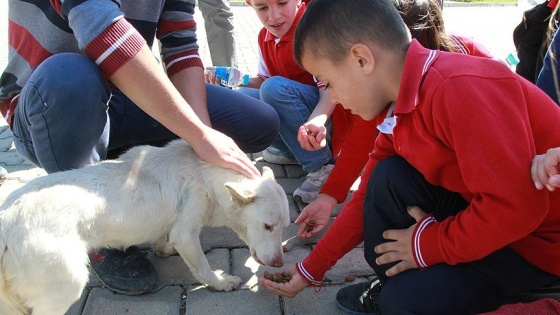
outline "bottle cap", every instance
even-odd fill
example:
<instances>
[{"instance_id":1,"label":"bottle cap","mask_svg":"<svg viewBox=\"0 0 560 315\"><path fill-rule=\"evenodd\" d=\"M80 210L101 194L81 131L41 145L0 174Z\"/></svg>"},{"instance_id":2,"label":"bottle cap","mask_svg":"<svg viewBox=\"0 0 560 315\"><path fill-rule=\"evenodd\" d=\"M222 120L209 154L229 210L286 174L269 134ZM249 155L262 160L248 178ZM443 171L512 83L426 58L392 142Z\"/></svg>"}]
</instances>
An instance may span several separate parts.
<instances>
[{"instance_id":1,"label":"bottle cap","mask_svg":"<svg viewBox=\"0 0 560 315\"><path fill-rule=\"evenodd\" d=\"M519 62L519 58L518 60L517 54L513 53L509 53L506 57L506 61L509 65L516 66Z\"/></svg>"},{"instance_id":2,"label":"bottle cap","mask_svg":"<svg viewBox=\"0 0 560 315\"><path fill-rule=\"evenodd\" d=\"M250 75L246 74L244 75L243 76L242 85L248 85L249 81L249 76Z\"/></svg>"}]
</instances>

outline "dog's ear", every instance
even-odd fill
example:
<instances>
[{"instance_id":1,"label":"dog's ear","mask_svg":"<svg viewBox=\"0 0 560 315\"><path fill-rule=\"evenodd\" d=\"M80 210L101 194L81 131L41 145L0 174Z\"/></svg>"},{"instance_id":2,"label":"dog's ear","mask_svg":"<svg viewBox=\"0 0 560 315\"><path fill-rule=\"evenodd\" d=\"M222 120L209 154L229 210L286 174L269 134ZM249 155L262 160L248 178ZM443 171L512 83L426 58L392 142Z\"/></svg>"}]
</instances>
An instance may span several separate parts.
<instances>
[{"instance_id":1,"label":"dog's ear","mask_svg":"<svg viewBox=\"0 0 560 315\"><path fill-rule=\"evenodd\" d=\"M232 182L228 182L224 184L224 185L230 194L234 202L240 205L248 204L255 200L256 197L253 190L249 190L246 186L240 183Z\"/></svg>"},{"instance_id":2,"label":"dog's ear","mask_svg":"<svg viewBox=\"0 0 560 315\"><path fill-rule=\"evenodd\" d=\"M267 166L263 166L262 177L266 179L273 180L275 180L275 177L273 172L271 168Z\"/></svg>"}]
</instances>

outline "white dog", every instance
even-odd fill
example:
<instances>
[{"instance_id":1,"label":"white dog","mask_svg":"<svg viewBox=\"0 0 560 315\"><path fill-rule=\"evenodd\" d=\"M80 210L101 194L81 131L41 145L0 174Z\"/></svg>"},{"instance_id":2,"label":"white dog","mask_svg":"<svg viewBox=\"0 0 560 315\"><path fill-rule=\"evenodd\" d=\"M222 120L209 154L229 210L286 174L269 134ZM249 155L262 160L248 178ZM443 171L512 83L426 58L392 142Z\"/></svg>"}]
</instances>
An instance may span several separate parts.
<instances>
[{"instance_id":1,"label":"white dog","mask_svg":"<svg viewBox=\"0 0 560 315\"><path fill-rule=\"evenodd\" d=\"M287 198L281 186L276 182L272 171L264 166L262 178L251 180L234 171L211 165L201 160L187 143L181 140L174 140L164 147L141 146L131 149L116 160L103 162L80 169L56 173L35 179L12 193L0 208L0 245L0 314L64 314L73 303L79 299L88 281L88 251L95 248L113 247L123 249L133 245L152 242L156 254L166 256L172 254L174 248L184 260L198 281L217 290L230 291L241 283L240 277L216 274L212 271L200 245L199 235L203 226L229 226L248 244L252 257L261 264L278 267L282 266L282 231L289 223Z\"/></svg>"}]
</instances>

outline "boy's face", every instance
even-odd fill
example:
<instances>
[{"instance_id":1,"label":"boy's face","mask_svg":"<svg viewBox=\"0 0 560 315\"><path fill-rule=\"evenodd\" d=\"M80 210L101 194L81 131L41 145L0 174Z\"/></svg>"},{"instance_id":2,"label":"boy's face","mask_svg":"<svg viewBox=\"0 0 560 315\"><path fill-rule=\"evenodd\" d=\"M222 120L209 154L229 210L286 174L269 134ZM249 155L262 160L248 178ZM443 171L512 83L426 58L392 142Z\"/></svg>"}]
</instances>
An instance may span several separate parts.
<instances>
[{"instance_id":1,"label":"boy's face","mask_svg":"<svg viewBox=\"0 0 560 315\"><path fill-rule=\"evenodd\" d=\"M377 116L388 104L384 93L375 82L375 74L371 73L371 69L364 69L363 64L351 54L346 57L344 61L337 65L326 58L315 57L308 53L304 53L301 59L303 67L312 74L319 80L324 83L328 90L332 102L339 103L345 108L351 110L352 114L358 115L365 120L371 120Z\"/></svg>"},{"instance_id":2,"label":"boy's face","mask_svg":"<svg viewBox=\"0 0 560 315\"><path fill-rule=\"evenodd\" d=\"M291 27L293 23L299 6L300 0L251 0L249 3L254 9L263 25L266 29L276 37L281 37L285 35Z\"/></svg>"}]
</instances>

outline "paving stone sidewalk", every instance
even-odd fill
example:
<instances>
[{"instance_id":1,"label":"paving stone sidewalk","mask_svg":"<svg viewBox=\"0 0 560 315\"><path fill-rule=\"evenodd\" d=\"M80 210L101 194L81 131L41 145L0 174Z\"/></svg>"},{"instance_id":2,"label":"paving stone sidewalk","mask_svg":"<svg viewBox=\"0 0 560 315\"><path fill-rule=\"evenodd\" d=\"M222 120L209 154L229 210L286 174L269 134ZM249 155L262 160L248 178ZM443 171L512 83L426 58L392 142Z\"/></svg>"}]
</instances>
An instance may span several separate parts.
<instances>
[{"instance_id":1,"label":"paving stone sidewalk","mask_svg":"<svg viewBox=\"0 0 560 315\"><path fill-rule=\"evenodd\" d=\"M202 246L212 267L243 278L243 284L240 289L228 293L211 291L195 283L194 278L179 256L158 259L146 245L142 247L156 266L160 279L160 286L154 293L138 296L117 295L102 287L98 279L94 275L82 297L73 307L67 315L111 315L132 314L136 315L201 314L340 314L335 305L335 295L340 288L351 283L345 280L348 275L357 275L356 281L365 281L374 274L364 260L362 246L352 250L325 275L326 286L318 292L310 287L293 299L279 297L268 292L257 284L257 278L265 271L279 271L283 269L264 268L255 264L246 246L231 230L224 228L206 228L201 235ZM444 13L448 30L473 37L488 47L497 56L504 56L512 50L511 31L521 16L521 12L513 7L446 7ZM12 190L45 173L22 159L14 150L11 132L4 121L0 118L0 164L9 171L8 179L0 186L0 201ZM239 68L246 73L256 74L257 61L256 38L261 25L252 9L244 6L233 6L234 20L238 43ZM284 189L290 202L291 223L295 220L303 207L293 202L292 193L305 178L305 174L299 166L281 166L264 163L258 153L253 157L259 168L266 164L270 166ZM284 233L287 250L284 257L286 266L290 266L306 257L321 236L305 240L297 237L297 227L293 223ZM7 1L0 1L0 70L5 68L7 58ZM195 16L198 22L201 53L205 64L211 65L201 16L198 10ZM343 206L339 205L331 216L333 220Z\"/></svg>"}]
</instances>

